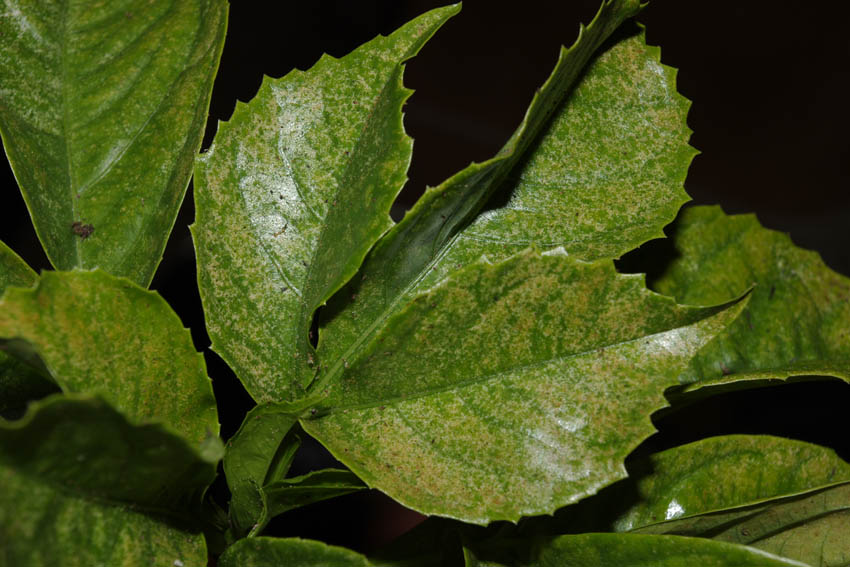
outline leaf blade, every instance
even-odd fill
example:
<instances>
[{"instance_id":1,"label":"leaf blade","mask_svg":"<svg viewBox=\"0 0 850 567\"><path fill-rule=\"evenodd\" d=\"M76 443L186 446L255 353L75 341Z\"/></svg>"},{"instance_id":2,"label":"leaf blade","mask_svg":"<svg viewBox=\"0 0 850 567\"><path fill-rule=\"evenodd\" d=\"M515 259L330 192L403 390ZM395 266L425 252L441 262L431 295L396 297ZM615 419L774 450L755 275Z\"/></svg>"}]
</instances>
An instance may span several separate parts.
<instances>
[{"instance_id":1,"label":"leaf blade","mask_svg":"<svg viewBox=\"0 0 850 567\"><path fill-rule=\"evenodd\" d=\"M216 405L202 355L195 351L189 332L163 298L130 282L98 270L93 272L45 272L33 289L9 288L0 302L0 335L4 348L14 355L35 358L64 391L97 393L135 420L163 420L192 442L203 445L216 440L219 429Z\"/></svg>"},{"instance_id":2,"label":"leaf blade","mask_svg":"<svg viewBox=\"0 0 850 567\"><path fill-rule=\"evenodd\" d=\"M695 359L683 380L686 392L713 385L746 387L749 381L773 380L802 375L817 374L850 379L850 335L847 330L850 319L850 280L826 267L817 254L797 248L786 235L762 228L754 215L727 215L718 207L693 207L683 211L672 239L680 255L653 285L659 292L674 296L680 301L702 303L726 295L730 297L755 283L752 300L741 319L704 349ZM712 275L703 278L701 271Z\"/></svg>"},{"instance_id":3,"label":"leaf blade","mask_svg":"<svg viewBox=\"0 0 850 567\"><path fill-rule=\"evenodd\" d=\"M352 360L345 376L318 405L317 416L301 418L302 426L369 485L378 488L412 509L475 523L546 513L588 495L625 475L621 461L642 439L654 432L647 415L664 406L663 389L677 383L678 374L698 347L725 326L736 310L685 308L644 290L640 278L617 275L611 262L584 263L559 254L543 255L530 251L499 264L478 263L414 301L357 360Z\"/></svg>"},{"instance_id":4,"label":"leaf blade","mask_svg":"<svg viewBox=\"0 0 850 567\"><path fill-rule=\"evenodd\" d=\"M147 287L160 260L191 175L192 161L200 146L212 87L225 34L227 6L222 0L201 0L181 3L132 1L119 4L57 2L51 5L26 0L8 6L0 23L6 47L0 66L4 88L0 98L0 134L39 237L52 264L59 269L100 267Z\"/></svg>"},{"instance_id":5,"label":"leaf blade","mask_svg":"<svg viewBox=\"0 0 850 567\"><path fill-rule=\"evenodd\" d=\"M690 132L685 123L688 102L675 92L675 71L660 64L658 49L645 46L642 33L627 35L595 57L590 57L624 19L637 11L637 5L627 2L604 2L598 15L569 50L563 50L555 70L534 98L524 121L497 157L480 164L473 164L426 194L376 246L362 267L359 282L357 278L323 315L319 349L320 358L339 371L344 359L369 342L392 314L403 308L414 296L439 282L453 271L485 255L494 262L531 245L543 248L561 247L584 260L618 256L643 242L661 235L661 228L674 218L679 207L688 199L681 186L694 151L687 144ZM477 212L489 198L488 211Z\"/></svg>"},{"instance_id":6,"label":"leaf blade","mask_svg":"<svg viewBox=\"0 0 850 567\"><path fill-rule=\"evenodd\" d=\"M23 419L11 423L0 420L0 474L5 488L0 495L0 538L3 542L0 558L1 565L83 565L124 563L129 561L171 564L175 561L200 567L206 564L206 549L196 515L203 493L215 475L215 467L220 454L200 451L166 428L156 425L134 425L98 397L79 395L56 395L32 404Z\"/></svg>"},{"instance_id":7,"label":"leaf blade","mask_svg":"<svg viewBox=\"0 0 850 567\"><path fill-rule=\"evenodd\" d=\"M229 363L257 402L290 401L300 396L315 374L313 350L307 338L314 311L354 273L368 250L390 225L389 208L405 181L412 143L403 130L401 106L411 93L401 85L402 61L411 57L458 7L448 7L429 12L386 37L378 37L340 60L325 56L309 72L294 71L281 80L266 80L251 104L238 106L231 120L222 125L213 148L196 162L196 218L193 232L199 268L199 283L214 349ZM233 328L233 320L239 321L239 330Z\"/></svg>"}]
</instances>

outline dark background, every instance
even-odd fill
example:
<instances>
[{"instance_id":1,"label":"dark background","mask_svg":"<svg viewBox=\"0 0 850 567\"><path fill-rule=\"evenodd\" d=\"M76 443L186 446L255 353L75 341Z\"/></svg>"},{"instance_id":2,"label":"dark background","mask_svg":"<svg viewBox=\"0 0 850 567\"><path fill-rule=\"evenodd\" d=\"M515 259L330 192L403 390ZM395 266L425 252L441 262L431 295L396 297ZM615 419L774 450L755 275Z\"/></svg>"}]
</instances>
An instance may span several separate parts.
<instances>
[{"instance_id":1,"label":"dark background","mask_svg":"<svg viewBox=\"0 0 850 567\"><path fill-rule=\"evenodd\" d=\"M819 251L829 267L850 276L850 190L850 157L848 96L850 41L847 31L850 2L786 3L793 9L781 9L776 1L656 0L638 19L647 26L648 42L661 46L663 63L679 68L678 90L694 102L688 122L695 132L691 143L702 152L694 161L685 187L697 203L720 203L727 212L756 212L765 226L790 233L796 245ZM472 161L487 159L501 146L519 122L535 89L544 81L555 62L560 44L574 41L580 21L588 22L599 7L597 0L507 2L468 0L462 9L408 65L404 82L417 91L406 106L405 125L416 142L409 182L395 212L405 209L427 185L435 185ZM250 101L265 75L280 77L293 68L308 69L324 52L339 57L379 33L387 34L411 18L446 2L421 0L309 1L299 2L232 2L228 36L213 94L205 148L211 140L218 120L228 120L237 100ZM726 395L658 422L661 433L641 448L661 447L723 432L767 432L818 442L834 447L847 459L850 455L843 416L850 405L850 386L832 381ZM303 535L367 551L410 526L415 519L385 497L371 491L289 513L271 526L276 535ZM160 291L190 327L199 351L209 346L196 289L194 258L188 227L192 219L191 187L152 287ZM37 269L48 269L5 159L0 164L6 195L0 221L0 237ZM221 416L223 437L230 436L252 402L221 360L207 351L209 370L218 396L229 404ZM329 464L329 457L314 445L300 455L294 473Z\"/></svg>"}]
</instances>

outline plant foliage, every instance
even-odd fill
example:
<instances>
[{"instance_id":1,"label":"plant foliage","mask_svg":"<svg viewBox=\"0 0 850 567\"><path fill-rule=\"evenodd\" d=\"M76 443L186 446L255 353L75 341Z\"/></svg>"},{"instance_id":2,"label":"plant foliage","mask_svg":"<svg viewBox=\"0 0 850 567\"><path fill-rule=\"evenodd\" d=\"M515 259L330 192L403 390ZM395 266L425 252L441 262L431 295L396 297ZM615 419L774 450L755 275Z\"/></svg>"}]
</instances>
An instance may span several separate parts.
<instances>
[{"instance_id":1,"label":"plant foliage","mask_svg":"<svg viewBox=\"0 0 850 567\"><path fill-rule=\"evenodd\" d=\"M626 460L654 432L651 415L732 389L755 388L801 375L850 379L850 281L750 216L728 216L718 207L685 208L670 234L676 256L648 289L643 275L618 273L613 260L660 236L688 198L682 187L694 151L688 144L687 101L676 92L675 76L632 19L643 7L637 0L606 0L536 93L521 123L499 152L428 189L401 221L393 222L389 211L405 182L414 144L403 128L404 66L460 7L436 9L338 59L326 55L311 68L264 81L256 96L220 125L211 149L197 155L228 20L225 1L5 2L0 15L0 134L39 238L55 270L38 274L0 242L0 565L208 565L442 565L490 566L599 565L850 565L849 465L825 447L776 437L739 435L717 437ZM150 284L194 169L198 285L213 349L227 362L257 404L225 446L219 436L218 408L204 362L178 316ZM271 537L265 532L271 519L298 507L370 487L431 518L388 548L369 557L316 541ZM291 476L290 467L307 434L322 444L345 466ZM230 501L218 503L208 491L220 462Z\"/></svg>"}]
</instances>

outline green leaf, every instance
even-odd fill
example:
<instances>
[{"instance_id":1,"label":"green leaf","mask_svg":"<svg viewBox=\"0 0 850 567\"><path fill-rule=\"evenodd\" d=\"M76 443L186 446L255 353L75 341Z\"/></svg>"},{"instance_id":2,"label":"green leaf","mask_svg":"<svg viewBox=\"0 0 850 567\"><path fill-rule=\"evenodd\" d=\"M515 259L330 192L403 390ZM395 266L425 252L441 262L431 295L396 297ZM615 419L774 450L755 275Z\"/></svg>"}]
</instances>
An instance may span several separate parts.
<instances>
[{"instance_id":1,"label":"green leaf","mask_svg":"<svg viewBox=\"0 0 850 567\"><path fill-rule=\"evenodd\" d=\"M38 279L38 275L31 269L27 263L4 243L0 240L0 295L8 286L29 287L35 284Z\"/></svg>"},{"instance_id":2,"label":"green leaf","mask_svg":"<svg viewBox=\"0 0 850 567\"><path fill-rule=\"evenodd\" d=\"M403 130L402 107L412 92L401 85L403 62L411 57L459 7L447 7L428 12L387 37L378 37L340 60L325 55L309 72L295 70L280 80L266 79L249 105L238 104L230 122L222 123L212 149L197 160L195 186L197 219L193 229L199 268L199 284L213 347L228 363L257 402L292 400L300 396L315 374L315 357L307 336L314 312L355 273L370 247L392 224L388 210L405 181L413 143Z\"/></svg>"},{"instance_id":3,"label":"green leaf","mask_svg":"<svg viewBox=\"0 0 850 567\"><path fill-rule=\"evenodd\" d=\"M688 199L681 187L694 151L687 143L690 133L685 122L688 104L675 90L675 72L659 63L659 49L646 46L642 33L627 30L614 42L605 43L616 27L639 9L636 1L605 2L597 16L570 49L563 49L557 67L533 100L523 123L500 153L484 163L473 164L434 189L429 190L400 223L375 247L352 285L324 313L319 353L321 361L338 372L346 359L369 342L391 316L402 309L417 294L435 285L451 272L485 255L493 262L532 245L543 249L561 246L570 254L586 260L616 257L650 239L662 235L662 227L673 220L679 207ZM485 212L474 216L489 198ZM591 58L602 45L606 48Z\"/></svg>"},{"instance_id":4,"label":"green leaf","mask_svg":"<svg viewBox=\"0 0 850 567\"><path fill-rule=\"evenodd\" d=\"M248 413L239 430L227 443L223 468L231 496L229 511L233 534L236 538L243 537L250 532L258 532L266 523L262 521L266 516L266 497L262 489L267 483L284 477L300 444L300 439L290 431L298 416L278 405L270 404L263 406L257 406Z\"/></svg>"},{"instance_id":5,"label":"green leaf","mask_svg":"<svg viewBox=\"0 0 850 567\"><path fill-rule=\"evenodd\" d=\"M672 236L678 255L655 284L655 289L684 303L709 304L732 297L756 283L751 300L741 317L726 331L700 352L683 378L686 383L695 383L688 389L696 389L706 385L738 383L746 387L745 381L779 379L799 375L828 375L850 380L850 279L831 271L822 261L817 253L796 248L787 235L762 228L754 215L727 215L718 207L691 207L683 211Z\"/></svg>"},{"instance_id":6,"label":"green leaf","mask_svg":"<svg viewBox=\"0 0 850 567\"><path fill-rule=\"evenodd\" d=\"M635 462L629 469L630 476L635 478L639 500L618 518L614 528L618 531L625 531L664 520L693 515L800 492L840 481L850 480L850 465L841 459L830 449L798 441L768 436L735 435L710 438L655 454L643 461Z\"/></svg>"},{"instance_id":7,"label":"green leaf","mask_svg":"<svg viewBox=\"0 0 850 567\"><path fill-rule=\"evenodd\" d=\"M537 567L574 566L591 567L731 567L806 567L805 564L744 546L696 538L626 534L597 533L593 534L567 535L549 540L541 540L528 555L507 561L502 558L508 546L503 544L497 548L501 553L491 561L479 559L474 553L467 551L467 567L503 567L510 566Z\"/></svg>"},{"instance_id":8,"label":"green leaf","mask_svg":"<svg viewBox=\"0 0 850 567\"><path fill-rule=\"evenodd\" d=\"M328 395L317 407L314 418L302 418L302 426L367 483L415 510L480 523L548 512L589 495L625 475L622 459L654 430L648 415L665 404L663 389L676 383L691 356L734 317L738 309L682 307L645 289L642 276L617 275L611 261L584 263L562 254L527 252L499 264L476 263L419 297L405 311L393 318L367 349L351 362L341 381L327 385Z\"/></svg>"},{"instance_id":9,"label":"green leaf","mask_svg":"<svg viewBox=\"0 0 850 567\"><path fill-rule=\"evenodd\" d=\"M290 538L280 539L265 537L257 537L240 540L226 550L218 562L219 567L267 567L273 565L307 567L368 567L372 564L363 556L344 548L331 546L315 541Z\"/></svg>"},{"instance_id":10,"label":"green leaf","mask_svg":"<svg viewBox=\"0 0 850 567\"><path fill-rule=\"evenodd\" d=\"M227 4L224 0L129 0L121 2L20 0L5 6L0 22L3 50L0 54L0 134L39 236L53 265L62 270L99 267L147 287L160 260L192 172L192 163L201 143L212 86L225 36Z\"/></svg>"},{"instance_id":11,"label":"green leaf","mask_svg":"<svg viewBox=\"0 0 850 567\"><path fill-rule=\"evenodd\" d=\"M51 381L29 366L4 352L0 352L0 415L7 418L20 416L25 409L27 402L40 398L57 391L57 387ZM0 242L0 296L10 286L30 287L37 282L38 276L18 255L2 242Z\"/></svg>"},{"instance_id":12,"label":"green leaf","mask_svg":"<svg viewBox=\"0 0 850 567\"><path fill-rule=\"evenodd\" d=\"M202 355L195 351L189 334L178 317L157 293L145 290L130 281L99 271L45 272L33 289L8 288L0 304L0 345L13 355L40 365L64 391L96 393L135 421L163 421L193 444L219 444L217 410Z\"/></svg>"},{"instance_id":13,"label":"green leaf","mask_svg":"<svg viewBox=\"0 0 850 567\"><path fill-rule=\"evenodd\" d=\"M187 515L196 511L204 490L214 477L218 455L200 452L168 429L158 425L134 425L100 399L91 396L59 395L32 404L25 418L13 423L0 422L0 523L0 566L107 565L140 564L206 566L206 547L195 518Z\"/></svg>"},{"instance_id":14,"label":"green leaf","mask_svg":"<svg viewBox=\"0 0 850 567\"><path fill-rule=\"evenodd\" d=\"M284 512L316 502L355 492L367 488L359 478L349 471L338 469L323 469L296 477L282 479L265 486L264 490L268 503L268 514L269 519Z\"/></svg>"},{"instance_id":15,"label":"green leaf","mask_svg":"<svg viewBox=\"0 0 850 567\"><path fill-rule=\"evenodd\" d=\"M755 504L688 517L639 528L636 532L658 534L675 534L704 537L719 541L745 544L772 553L814 565L850 565L850 483L843 483L799 494L782 497Z\"/></svg>"}]
</instances>

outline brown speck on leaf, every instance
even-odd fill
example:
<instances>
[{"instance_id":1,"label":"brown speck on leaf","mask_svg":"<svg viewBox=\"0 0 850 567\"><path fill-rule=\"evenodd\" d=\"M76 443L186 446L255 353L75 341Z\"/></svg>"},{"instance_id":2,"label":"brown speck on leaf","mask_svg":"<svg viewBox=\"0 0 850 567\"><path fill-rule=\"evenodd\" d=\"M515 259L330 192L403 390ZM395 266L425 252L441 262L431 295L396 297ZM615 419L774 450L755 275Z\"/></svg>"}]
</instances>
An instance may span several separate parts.
<instances>
[{"instance_id":1,"label":"brown speck on leaf","mask_svg":"<svg viewBox=\"0 0 850 567\"><path fill-rule=\"evenodd\" d=\"M731 372L723 363L720 363L720 366L723 376L726 376L732 373Z\"/></svg>"},{"instance_id":2,"label":"brown speck on leaf","mask_svg":"<svg viewBox=\"0 0 850 567\"><path fill-rule=\"evenodd\" d=\"M750 534L749 530L746 528L741 528L741 534L744 536L749 536Z\"/></svg>"},{"instance_id":3,"label":"brown speck on leaf","mask_svg":"<svg viewBox=\"0 0 850 567\"><path fill-rule=\"evenodd\" d=\"M288 225L284 225L282 229L278 231L273 234L273 237L276 237L281 235L285 233L287 229Z\"/></svg>"},{"instance_id":4,"label":"brown speck on leaf","mask_svg":"<svg viewBox=\"0 0 850 567\"><path fill-rule=\"evenodd\" d=\"M345 151L343 152L345 156L349 156L349 151Z\"/></svg>"},{"instance_id":5,"label":"brown speck on leaf","mask_svg":"<svg viewBox=\"0 0 850 567\"><path fill-rule=\"evenodd\" d=\"M71 226L72 232L78 236L83 240L89 237L94 231L93 225L89 224L85 224L79 221L75 221Z\"/></svg>"}]
</instances>

